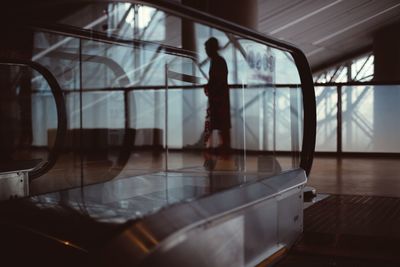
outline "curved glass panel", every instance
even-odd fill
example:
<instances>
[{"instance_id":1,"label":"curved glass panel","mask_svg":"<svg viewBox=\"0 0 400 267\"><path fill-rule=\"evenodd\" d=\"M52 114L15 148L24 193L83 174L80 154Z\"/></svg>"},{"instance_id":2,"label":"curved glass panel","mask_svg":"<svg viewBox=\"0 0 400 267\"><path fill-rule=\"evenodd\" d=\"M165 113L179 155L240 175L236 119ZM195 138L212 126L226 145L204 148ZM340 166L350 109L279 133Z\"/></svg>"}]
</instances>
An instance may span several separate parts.
<instances>
[{"instance_id":1,"label":"curved glass panel","mask_svg":"<svg viewBox=\"0 0 400 267\"><path fill-rule=\"evenodd\" d=\"M57 110L55 101L50 87L44 77L40 73L28 66L18 64L2 64L0 61L0 82L1 86L0 111L0 161L6 162L23 160L40 159L47 161L55 143L55 135L50 129L57 129Z\"/></svg>"},{"instance_id":2,"label":"curved glass panel","mask_svg":"<svg viewBox=\"0 0 400 267\"><path fill-rule=\"evenodd\" d=\"M299 167L303 128L303 103L299 73L291 53L229 32L175 16L141 3L103 3L66 5L65 12L57 19L41 26L42 30L33 31L32 60L48 69L54 76L62 89L67 109L67 127L65 143L55 167L45 175L33 181L32 188L36 193L57 190L143 174L172 172L207 175L220 173L239 177L240 181L273 175L285 170ZM34 143L49 145L54 138L57 123L54 111L50 112L46 106L46 119L38 120L33 116L31 122L37 134L33 139ZM32 105L32 114L45 113L40 106L43 101L38 99ZM52 31L53 23L57 23L57 31Z\"/></svg>"}]
</instances>

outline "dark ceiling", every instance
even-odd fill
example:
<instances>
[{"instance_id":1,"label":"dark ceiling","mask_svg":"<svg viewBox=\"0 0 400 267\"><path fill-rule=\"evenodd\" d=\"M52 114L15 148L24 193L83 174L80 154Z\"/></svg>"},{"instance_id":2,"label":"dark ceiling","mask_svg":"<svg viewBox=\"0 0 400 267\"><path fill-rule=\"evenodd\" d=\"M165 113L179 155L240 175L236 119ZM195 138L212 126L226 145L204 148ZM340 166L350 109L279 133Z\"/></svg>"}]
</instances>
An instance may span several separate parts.
<instances>
[{"instance_id":1,"label":"dark ceiling","mask_svg":"<svg viewBox=\"0 0 400 267\"><path fill-rule=\"evenodd\" d=\"M258 30L264 33L295 44L303 50L310 62L312 69L315 71L334 63L367 51L372 49L373 40L373 36L376 31L389 25L400 21L400 0L258 0L259 8L259 26Z\"/></svg>"}]
</instances>

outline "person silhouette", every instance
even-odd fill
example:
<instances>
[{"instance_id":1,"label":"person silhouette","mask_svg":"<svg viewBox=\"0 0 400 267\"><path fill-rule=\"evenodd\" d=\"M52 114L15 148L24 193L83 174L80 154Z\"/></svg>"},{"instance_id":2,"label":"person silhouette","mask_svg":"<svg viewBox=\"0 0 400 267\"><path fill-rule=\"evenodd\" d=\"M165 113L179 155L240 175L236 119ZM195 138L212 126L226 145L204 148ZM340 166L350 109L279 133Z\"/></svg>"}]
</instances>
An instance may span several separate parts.
<instances>
[{"instance_id":1,"label":"person silhouette","mask_svg":"<svg viewBox=\"0 0 400 267\"><path fill-rule=\"evenodd\" d=\"M217 39L211 36L205 43L205 49L206 53L210 59L209 78L208 84L204 88L205 93L208 98L208 105L206 117L204 139L206 150L206 158L212 148L211 138L213 130L218 130L219 140L218 152L225 158L229 156L231 146L230 135L231 124L230 111L230 102L228 82L228 68L225 59L218 54L219 44Z\"/></svg>"}]
</instances>

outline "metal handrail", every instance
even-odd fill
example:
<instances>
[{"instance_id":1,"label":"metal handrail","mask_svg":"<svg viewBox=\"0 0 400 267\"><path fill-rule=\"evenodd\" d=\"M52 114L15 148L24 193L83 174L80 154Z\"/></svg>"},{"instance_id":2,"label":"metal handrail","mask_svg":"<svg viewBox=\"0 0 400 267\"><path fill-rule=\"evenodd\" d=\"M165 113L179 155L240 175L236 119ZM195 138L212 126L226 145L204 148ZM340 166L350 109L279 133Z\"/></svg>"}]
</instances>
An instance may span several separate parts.
<instances>
[{"instance_id":1,"label":"metal handrail","mask_svg":"<svg viewBox=\"0 0 400 267\"><path fill-rule=\"evenodd\" d=\"M55 164L57 160L59 152L62 147L63 146L66 134L67 124L66 108L63 94L61 88L58 83L56 79L50 71L39 63L33 62L28 60L11 58L0 58L0 65L10 65L14 66L16 65L29 67L35 70L42 75L49 85L55 100L57 113L57 131L55 140L53 148L49 154L48 160L39 168L29 172L29 178L34 179L42 175L51 169Z\"/></svg>"}]
</instances>

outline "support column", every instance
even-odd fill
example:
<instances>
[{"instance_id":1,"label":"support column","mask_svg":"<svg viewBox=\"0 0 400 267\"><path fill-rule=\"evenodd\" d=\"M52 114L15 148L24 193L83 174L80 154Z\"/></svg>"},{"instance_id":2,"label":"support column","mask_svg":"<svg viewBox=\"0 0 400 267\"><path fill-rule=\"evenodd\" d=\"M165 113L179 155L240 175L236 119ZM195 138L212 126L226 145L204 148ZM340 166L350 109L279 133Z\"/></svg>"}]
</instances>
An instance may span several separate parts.
<instances>
[{"instance_id":1,"label":"support column","mask_svg":"<svg viewBox=\"0 0 400 267\"><path fill-rule=\"evenodd\" d=\"M30 68L13 66L0 65L0 87L1 91L0 104L0 161L11 160L14 152L20 147L29 147L32 143L32 113L31 106L32 102L31 95L31 75ZM5 29L2 33L2 41L0 44L0 57L28 60L31 60L32 56L34 40L33 32L31 30L15 29Z\"/></svg>"},{"instance_id":2,"label":"support column","mask_svg":"<svg viewBox=\"0 0 400 267\"><path fill-rule=\"evenodd\" d=\"M388 27L380 31L375 35L374 39L374 43L373 47L375 59L374 66L374 81L400 81L400 38L398 38L400 30L400 24L396 24Z\"/></svg>"},{"instance_id":3,"label":"support column","mask_svg":"<svg viewBox=\"0 0 400 267\"><path fill-rule=\"evenodd\" d=\"M258 26L258 0L245 0L247 1L239 0L221 0L217 1L213 0L209 0L209 13L249 28L257 30Z\"/></svg>"},{"instance_id":4,"label":"support column","mask_svg":"<svg viewBox=\"0 0 400 267\"><path fill-rule=\"evenodd\" d=\"M183 5L184 4L200 10L233 22L246 27L257 30L258 26L258 0L245 0L247 1L239 0L182 0Z\"/></svg>"},{"instance_id":5,"label":"support column","mask_svg":"<svg viewBox=\"0 0 400 267\"><path fill-rule=\"evenodd\" d=\"M203 125L199 123L198 114L194 113L198 102L200 101L198 91L196 90L182 90L182 143L184 147L188 145L193 146L202 146L202 136L197 136L198 133L203 131ZM198 51L196 40L195 24L191 20L182 19L182 48L186 50L195 52ZM196 64L189 65L189 60L184 60L182 67L182 72L185 74L196 76ZM196 57L193 61L199 61ZM187 69L190 67L192 69Z\"/></svg>"},{"instance_id":6,"label":"support column","mask_svg":"<svg viewBox=\"0 0 400 267\"><path fill-rule=\"evenodd\" d=\"M392 86L375 86L374 95L373 148L376 152L400 152L400 148L398 145L398 134L400 131L400 126L398 123L398 117L400 113L400 88ZM374 54L375 58L374 67L374 80L378 82L400 81L400 40L398 37L400 30L400 24L396 24L388 27L378 32L374 38Z\"/></svg>"}]
</instances>

